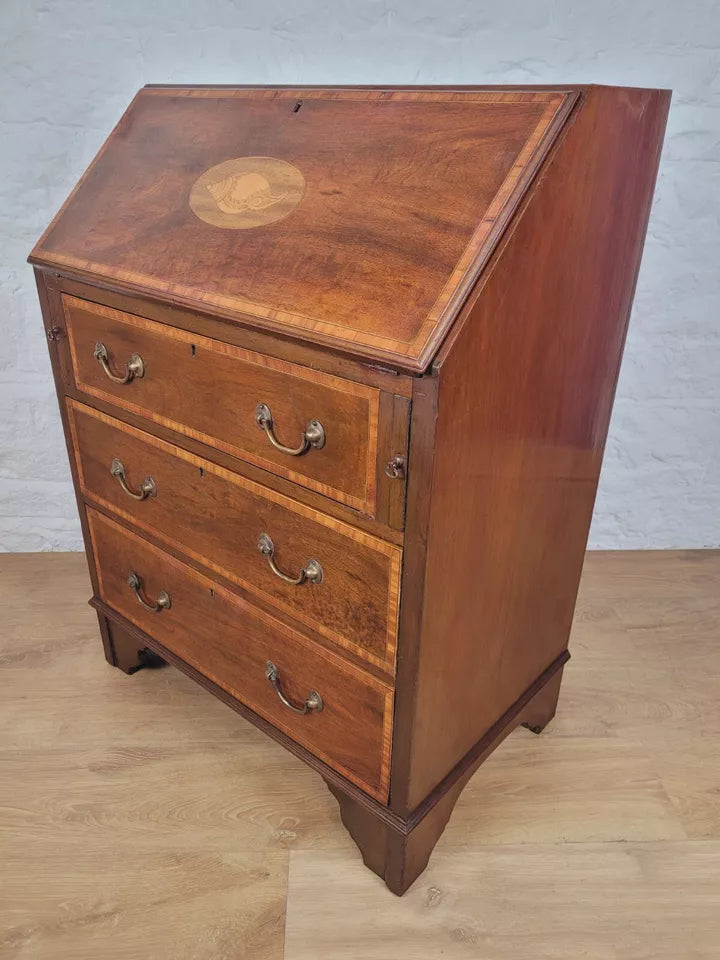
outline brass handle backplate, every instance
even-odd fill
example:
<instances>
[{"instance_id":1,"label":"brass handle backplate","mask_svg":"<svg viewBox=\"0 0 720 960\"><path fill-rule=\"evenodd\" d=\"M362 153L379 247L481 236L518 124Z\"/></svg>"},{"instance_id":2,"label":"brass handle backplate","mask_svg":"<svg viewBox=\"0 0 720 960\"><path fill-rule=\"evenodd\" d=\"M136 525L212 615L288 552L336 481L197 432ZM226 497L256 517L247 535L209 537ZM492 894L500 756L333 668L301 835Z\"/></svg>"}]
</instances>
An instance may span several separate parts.
<instances>
[{"instance_id":1,"label":"brass handle backplate","mask_svg":"<svg viewBox=\"0 0 720 960\"><path fill-rule=\"evenodd\" d=\"M325 430L320 421L314 419L309 421L301 437L301 442L298 447L292 448L281 444L275 436L272 413L269 407L264 403L259 403L255 410L255 418L260 428L264 430L273 447L283 453L293 456L299 456L311 449L320 449L324 447L326 440Z\"/></svg>"},{"instance_id":2,"label":"brass handle backplate","mask_svg":"<svg viewBox=\"0 0 720 960\"><path fill-rule=\"evenodd\" d=\"M143 359L136 353L132 354L125 366L125 373L121 375L114 374L110 367L108 350L104 343L98 342L95 347L94 354L95 359L99 362L107 376L114 382L121 384L127 384L135 378L143 378L145 371Z\"/></svg>"},{"instance_id":3,"label":"brass handle backplate","mask_svg":"<svg viewBox=\"0 0 720 960\"><path fill-rule=\"evenodd\" d=\"M171 607L171 599L168 593L164 590L159 593L157 599L154 603L145 599L143 595L141 580L136 573L131 571L128 577L128 584L135 593L137 599L141 605L152 612L160 612Z\"/></svg>"},{"instance_id":4,"label":"brass handle backplate","mask_svg":"<svg viewBox=\"0 0 720 960\"><path fill-rule=\"evenodd\" d=\"M269 566L274 574L285 582L295 585L299 585L307 581L312 583L319 584L323 582L323 570L319 562L313 559L308 561L297 577L293 577L284 573L276 564L274 558L274 543L267 533L261 533L257 545L259 552L267 558Z\"/></svg>"},{"instance_id":5,"label":"brass handle backplate","mask_svg":"<svg viewBox=\"0 0 720 960\"><path fill-rule=\"evenodd\" d=\"M312 712L319 712L323 710L324 704L321 696L317 691L311 690L308 696L300 707L295 704L285 696L281 688L278 669L272 661L267 661L265 671L265 675L277 694L282 703L292 711L302 715Z\"/></svg>"},{"instance_id":6,"label":"brass handle backplate","mask_svg":"<svg viewBox=\"0 0 720 960\"><path fill-rule=\"evenodd\" d=\"M144 500L148 497L154 497L157 493L157 488L154 480L151 476L147 476L141 485L139 492L132 490L127 484L124 465L119 459L115 458L112 462L110 470L113 477L117 478L124 492L133 499L140 501Z\"/></svg>"}]
</instances>

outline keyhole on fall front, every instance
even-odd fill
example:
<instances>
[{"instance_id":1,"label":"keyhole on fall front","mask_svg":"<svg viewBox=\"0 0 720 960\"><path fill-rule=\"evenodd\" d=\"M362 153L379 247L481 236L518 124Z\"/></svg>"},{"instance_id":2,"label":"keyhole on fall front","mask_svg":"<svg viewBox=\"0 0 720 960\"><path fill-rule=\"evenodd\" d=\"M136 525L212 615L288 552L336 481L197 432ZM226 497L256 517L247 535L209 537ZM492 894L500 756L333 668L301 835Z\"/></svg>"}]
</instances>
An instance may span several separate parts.
<instances>
[{"instance_id":1,"label":"keyhole on fall front","mask_svg":"<svg viewBox=\"0 0 720 960\"><path fill-rule=\"evenodd\" d=\"M196 346L193 344L192 343L190 348L191 350L191 356L195 357L196 353Z\"/></svg>"}]
</instances>

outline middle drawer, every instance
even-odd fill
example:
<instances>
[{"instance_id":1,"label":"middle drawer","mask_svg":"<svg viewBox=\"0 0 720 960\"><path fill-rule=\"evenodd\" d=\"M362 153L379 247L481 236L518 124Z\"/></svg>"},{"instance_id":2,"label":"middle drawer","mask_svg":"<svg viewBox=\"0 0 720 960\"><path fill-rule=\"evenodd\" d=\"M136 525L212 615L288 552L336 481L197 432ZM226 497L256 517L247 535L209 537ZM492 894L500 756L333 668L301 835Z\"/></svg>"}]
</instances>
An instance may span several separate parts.
<instances>
[{"instance_id":1,"label":"middle drawer","mask_svg":"<svg viewBox=\"0 0 720 960\"><path fill-rule=\"evenodd\" d=\"M120 516L247 590L283 609L325 637L393 674L394 670L402 549L302 504L74 400L66 400L80 486L86 499Z\"/></svg>"}]
</instances>

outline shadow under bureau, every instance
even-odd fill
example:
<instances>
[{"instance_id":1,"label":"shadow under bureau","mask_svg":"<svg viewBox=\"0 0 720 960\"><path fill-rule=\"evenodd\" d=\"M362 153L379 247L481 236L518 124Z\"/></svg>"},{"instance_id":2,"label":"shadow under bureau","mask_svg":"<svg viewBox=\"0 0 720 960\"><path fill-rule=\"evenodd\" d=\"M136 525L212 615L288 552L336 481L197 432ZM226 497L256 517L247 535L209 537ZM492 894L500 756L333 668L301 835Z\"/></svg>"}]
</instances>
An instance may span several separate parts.
<instances>
[{"instance_id":1,"label":"shadow under bureau","mask_svg":"<svg viewBox=\"0 0 720 960\"><path fill-rule=\"evenodd\" d=\"M32 254L78 502L106 659L129 674L157 655L184 671L318 771L339 802L341 815L369 867L401 894L422 871L465 783L485 757L520 723L538 733L554 715L620 360L652 197L669 98L667 91L592 87L532 88L282 88L157 86L142 88Z\"/></svg>"}]
</instances>

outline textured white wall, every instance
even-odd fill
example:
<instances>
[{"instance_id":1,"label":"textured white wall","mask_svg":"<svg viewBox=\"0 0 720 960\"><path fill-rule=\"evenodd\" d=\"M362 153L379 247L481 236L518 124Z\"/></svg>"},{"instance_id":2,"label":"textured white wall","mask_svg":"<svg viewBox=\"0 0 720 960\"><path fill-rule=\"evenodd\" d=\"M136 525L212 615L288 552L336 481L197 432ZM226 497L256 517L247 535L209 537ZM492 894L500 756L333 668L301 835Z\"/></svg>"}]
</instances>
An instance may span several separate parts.
<instances>
[{"instance_id":1,"label":"textured white wall","mask_svg":"<svg viewBox=\"0 0 720 960\"><path fill-rule=\"evenodd\" d=\"M120 0L1 0L0 15L0 550L80 549L81 540L34 286L26 255L136 91L144 82L294 83L542 83L585 82L670 87L675 90L661 170L591 536L595 547L720 546L720 521L720 12L715 0L593 0L529 0L484 5L474 0L251 0Z\"/></svg>"}]
</instances>

